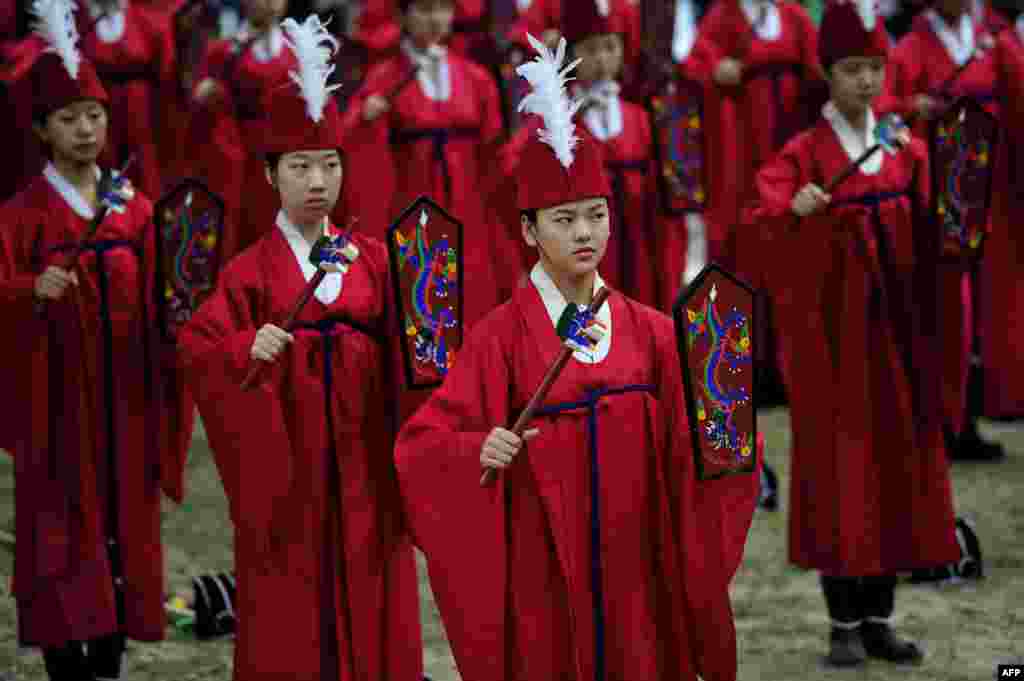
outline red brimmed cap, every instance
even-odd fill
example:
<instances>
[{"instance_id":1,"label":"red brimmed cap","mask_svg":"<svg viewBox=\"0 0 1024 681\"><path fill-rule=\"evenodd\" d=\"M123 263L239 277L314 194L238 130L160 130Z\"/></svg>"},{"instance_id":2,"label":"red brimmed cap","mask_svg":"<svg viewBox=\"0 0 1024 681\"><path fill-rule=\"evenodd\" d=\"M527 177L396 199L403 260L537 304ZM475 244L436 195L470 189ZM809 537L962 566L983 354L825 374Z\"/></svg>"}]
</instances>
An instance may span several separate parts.
<instances>
[{"instance_id":1,"label":"red brimmed cap","mask_svg":"<svg viewBox=\"0 0 1024 681\"><path fill-rule=\"evenodd\" d=\"M826 6L819 29L818 40L819 61L826 71L839 60L849 57L887 57L889 47L889 39L882 20L877 14L874 6L875 0L833 0Z\"/></svg>"}]
</instances>

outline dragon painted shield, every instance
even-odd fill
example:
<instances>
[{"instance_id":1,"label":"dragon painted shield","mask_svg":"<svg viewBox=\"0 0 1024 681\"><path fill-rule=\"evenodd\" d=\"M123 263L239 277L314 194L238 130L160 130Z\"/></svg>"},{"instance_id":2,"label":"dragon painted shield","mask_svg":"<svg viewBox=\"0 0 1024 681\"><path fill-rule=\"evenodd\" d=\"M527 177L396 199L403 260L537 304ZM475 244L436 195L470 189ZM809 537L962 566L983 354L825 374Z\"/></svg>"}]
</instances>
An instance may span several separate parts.
<instances>
[{"instance_id":1,"label":"dragon painted shield","mask_svg":"<svg viewBox=\"0 0 1024 681\"><path fill-rule=\"evenodd\" d=\"M432 388L440 385L454 361L463 339L463 309L462 224L425 195L414 201L388 229L388 246L401 329L401 340L407 386L412 389Z\"/></svg>"},{"instance_id":2,"label":"dragon painted shield","mask_svg":"<svg viewBox=\"0 0 1024 681\"><path fill-rule=\"evenodd\" d=\"M703 211L708 199L705 161L705 127L702 90L699 84L677 78L667 83L663 91L651 97L649 105L655 139L655 152L659 170L659 189L664 210L673 215Z\"/></svg>"},{"instance_id":3,"label":"dragon painted shield","mask_svg":"<svg viewBox=\"0 0 1024 681\"><path fill-rule=\"evenodd\" d=\"M222 199L196 179L186 179L177 185L155 205L154 216L156 243L156 309L159 326L166 341L176 340L178 330L184 325L207 296L213 292L221 266L221 246L223 227L224 205Z\"/></svg>"},{"instance_id":4,"label":"dragon painted shield","mask_svg":"<svg viewBox=\"0 0 1024 681\"><path fill-rule=\"evenodd\" d=\"M932 123L929 137L931 158L933 215L941 231L942 255L944 259L960 261L980 258L988 227L988 221L995 161L994 155L999 135L998 121L973 98L962 97Z\"/></svg>"},{"instance_id":5,"label":"dragon painted shield","mask_svg":"<svg viewBox=\"0 0 1024 681\"><path fill-rule=\"evenodd\" d=\"M698 478L704 480L756 470L756 428L753 368L754 306L755 295L753 289L716 264L711 262L680 294L673 311Z\"/></svg>"}]
</instances>

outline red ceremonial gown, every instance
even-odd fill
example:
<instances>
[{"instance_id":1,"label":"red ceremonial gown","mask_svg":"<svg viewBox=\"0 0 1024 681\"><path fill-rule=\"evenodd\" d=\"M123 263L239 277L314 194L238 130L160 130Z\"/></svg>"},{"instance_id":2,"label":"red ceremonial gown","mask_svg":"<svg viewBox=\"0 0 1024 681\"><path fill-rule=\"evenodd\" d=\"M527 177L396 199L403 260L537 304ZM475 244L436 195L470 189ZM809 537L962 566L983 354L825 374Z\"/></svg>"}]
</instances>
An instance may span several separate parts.
<instances>
[{"instance_id":1,"label":"red ceremonial gown","mask_svg":"<svg viewBox=\"0 0 1024 681\"><path fill-rule=\"evenodd\" d=\"M162 133L171 131L175 127L165 118L182 114L166 104L173 101L177 86L174 71L174 51L168 23L156 21L153 15L129 2L118 18L101 20L92 30L80 29L84 37L80 45L83 54L94 66L110 97L110 125L104 155L105 164L120 168L133 153L137 156L127 175L147 196L158 198L163 189L159 140ZM88 11L81 11L78 16L80 23L93 21ZM108 25L116 26L123 21L123 32L108 32Z\"/></svg>"},{"instance_id":2,"label":"red ceremonial gown","mask_svg":"<svg viewBox=\"0 0 1024 681\"><path fill-rule=\"evenodd\" d=\"M250 364L250 352L258 329L265 323L280 323L307 283L297 258L280 228L273 225L268 234L233 260L222 274L216 290L182 332L180 345L229 502L234 525L239 624L233 679L240 681L289 678L299 681L421 680L422 661L416 571L412 547L404 531L393 462L395 366L392 353L393 298L386 250L380 242L360 235L353 238L361 253L344 276L340 295L330 305L313 296L300 314L294 340L273 367L265 367L265 382L247 393L239 388Z\"/></svg>"},{"instance_id":3,"label":"red ceremonial gown","mask_svg":"<svg viewBox=\"0 0 1024 681\"><path fill-rule=\"evenodd\" d=\"M910 115L916 94L928 94L939 99L940 93L947 96L938 103L950 104L956 97L967 95L973 96L995 115L999 115L995 93L997 77L995 63L989 52L978 57L952 81L950 79L957 70L957 64L927 19L922 15L908 34L904 36L892 51L887 71L885 93L878 103L881 110ZM967 271L960 264L943 264L941 268L938 291L941 316L941 342L944 350L941 362L943 405L946 422L958 433L962 430L966 406L966 385L972 333L971 285ZM994 194L1006 189L998 179L1005 176L1005 144L996 149ZM996 199L990 211L990 231L1002 231L1006 216L997 212L1006 205ZM928 123L920 119L914 128L916 134L927 140ZM985 277L995 288L1012 286L1011 281L991 281L991 273ZM1004 333L1000 319L991 333ZM982 40L979 32L975 34L975 41ZM986 267L987 258L981 264Z\"/></svg>"},{"instance_id":4,"label":"red ceremonial gown","mask_svg":"<svg viewBox=\"0 0 1024 681\"><path fill-rule=\"evenodd\" d=\"M756 500L757 474L696 481L672 323L666 316L614 292L609 299L611 332L609 354L596 364L570 360L531 426L541 430L491 488L479 487L481 445L494 426L510 427L562 346L538 289L530 279L472 330L444 384L402 430L396 449L397 466L415 540L427 556L431 582L462 678L480 681L593 678L602 660L609 678L642 681L673 679L720 681L736 679L736 648L728 585L739 563Z\"/></svg>"},{"instance_id":5,"label":"red ceremonial gown","mask_svg":"<svg viewBox=\"0 0 1024 681\"><path fill-rule=\"evenodd\" d=\"M790 402L793 435L789 553L792 563L833 575L866 576L946 563L958 559L950 483L936 396L939 377L930 368L934 361L936 239L924 221L914 221L915 206L926 206L929 193L927 155L919 141L896 157L886 155L877 174L857 173L833 192L832 204L826 213L798 220L789 208L794 194L810 181L822 185L852 162L829 121L821 119L817 126L794 138L758 175L759 201L750 220L773 232L780 245L802 255L790 304L780 308L779 322L794 358Z\"/></svg>"},{"instance_id":6,"label":"red ceremonial gown","mask_svg":"<svg viewBox=\"0 0 1024 681\"><path fill-rule=\"evenodd\" d=\"M382 62L370 70L365 83L344 114L346 162L346 196L348 213L359 218L359 230L384 239L386 227L419 195L427 195L464 224L464 288L465 324L470 326L496 304L501 283L495 279L495 262L503 256L492 239L494 217L484 204L495 169L495 149L502 131L499 97L493 79L481 66L450 52L446 56L451 92L447 101L428 98L418 77L408 84L394 100L390 111L369 124L361 117L366 98L372 94L386 94L409 74L413 64L406 54ZM382 198L391 196L390 205Z\"/></svg>"},{"instance_id":7,"label":"red ceremonial gown","mask_svg":"<svg viewBox=\"0 0 1024 681\"><path fill-rule=\"evenodd\" d=\"M160 343L152 306L154 259L150 202L138 193L121 212L111 211L80 259L79 287L48 307L44 317L37 312L34 291L35 278L50 264L63 265L67 254L87 230L89 205L68 185L50 168L0 210L0 306L9 328L18 330L4 344L6 386L19 399L0 437L0 445L15 456L16 510L15 594L18 607L18 637L23 645L50 647L120 631L137 640L162 640L166 622L163 607L164 564L160 532L160 489L179 503L182 499L185 456L192 429L192 405L182 394L172 348ZM112 574L123 576L124 620L118 627ZM113 538L121 558L112 562L104 546Z\"/></svg>"}]
</instances>

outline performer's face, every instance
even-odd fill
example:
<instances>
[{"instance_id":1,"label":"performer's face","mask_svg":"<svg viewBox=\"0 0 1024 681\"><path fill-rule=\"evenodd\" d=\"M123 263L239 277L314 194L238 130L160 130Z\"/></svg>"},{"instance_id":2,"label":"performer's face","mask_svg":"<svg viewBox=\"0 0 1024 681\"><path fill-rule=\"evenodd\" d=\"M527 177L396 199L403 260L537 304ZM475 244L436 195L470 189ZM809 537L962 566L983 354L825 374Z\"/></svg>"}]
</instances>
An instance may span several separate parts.
<instances>
[{"instance_id":1,"label":"performer's face","mask_svg":"<svg viewBox=\"0 0 1024 681\"><path fill-rule=\"evenodd\" d=\"M452 0L413 0L404 16L404 26L409 35L410 39L417 48L422 49L441 43L450 33L454 16L454 5Z\"/></svg>"},{"instance_id":2,"label":"performer's face","mask_svg":"<svg viewBox=\"0 0 1024 681\"><path fill-rule=\"evenodd\" d=\"M610 230L609 212L607 199L602 197L576 201L537 211L536 223L531 223L524 217L522 223L523 234L527 244L538 249L541 258L550 270L570 278L583 276L596 270L605 253Z\"/></svg>"},{"instance_id":3,"label":"performer's face","mask_svg":"<svg viewBox=\"0 0 1024 681\"><path fill-rule=\"evenodd\" d=\"M848 57L838 61L832 66L829 77L831 98L839 110L848 116L862 114L880 93L884 82L885 60L880 57Z\"/></svg>"},{"instance_id":4,"label":"performer's face","mask_svg":"<svg viewBox=\"0 0 1024 681\"><path fill-rule=\"evenodd\" d=\"M251 24L262 27L278 22L285 14L287 6L287 0L245 0L244 5L245 16Z\"/></svg>"},{"instance_id":5,"label":"performer's face","mask_svg":"<svg viewBox=\"0 0 1024 681\"><path fill-rule=\"evenodd\" d=\"M574 48L575 56L582 59L576 70L576 75L581 81L590 82L605 80L613 80L619 77L623 65L624 51L622 38L617 34L598 34L589 37L575 44Z\"/></svg>"},{"instance_id":6,"label":"performer's face","mask_svg":"<svg viewBox=\"0 0 1024 681\"><path fill-rule=\"evenodd\" d=\"M85 164L94 164L106 143L108 119L106 110L102 104L93 100L82 100L71 104L55 111L47 117L44 124L34 126L36 132L42 141L50 147L54 160Z\"/></svg>"},{"instance_id":7,"label":"performer's face","mask_svg":"<svg viewBox=\"0 0 1024 681\"><path fill-rule=\"evenodd\" d=\"M342 161L337 150L318 150L286 153L279 157L275 174L268 174L271 183L276 185L280 195L283 209L294 224L302 226L317 225L333 210L339 196L343 175Z\"/></svg>"}]
</instances>

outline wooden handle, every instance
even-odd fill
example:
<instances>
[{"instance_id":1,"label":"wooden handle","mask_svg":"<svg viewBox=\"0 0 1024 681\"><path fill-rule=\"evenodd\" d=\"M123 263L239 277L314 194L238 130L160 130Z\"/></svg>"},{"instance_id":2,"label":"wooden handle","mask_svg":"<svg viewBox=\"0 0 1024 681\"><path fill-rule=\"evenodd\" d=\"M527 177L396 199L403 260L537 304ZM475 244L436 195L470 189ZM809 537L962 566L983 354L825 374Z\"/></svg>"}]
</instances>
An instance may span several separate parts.
<instances>
[{"instance_id":1,"label":"wooden handle","mask_svg":"<svg viewBox=\"0 0 1024 681\"><path fill-rule=\"evenodd\" d=\"M543 380L511 429L514 434L521 437L527 426L541 405L574 351L567 339L556 359L549 368ZM596 314L610 294L609 288L603 287L595 295L588 309L591 314ZM480 486L490 486L496 478L497 470L493 468L485 468L480 479Z\"/></svg>"},{"instance_id":2,"label":"wooden handle","mask_svg":"<svg viewBox=\"0 0 1024 681\"><path fill-rule=\"evenodd\" d=\"M825 194L831 194L834 189L844 182L856 172L874 153L878 152L881 148L881 144L875 144L870 147L846 168L830 180L824 188Z\"/></svg>"},{"instance_id":3,"label":"wooden handle","mask_svg":"<svg viewBox=\"0 0 1024 681\"><path fill-rule=\"evenodd\" d=\"M281 326L286 331L291 331L299 314L308 302L327 273L324 269L319 268L307 284L298 298ZM241 385L242 391L248 391L258 384L263 369L267 363L261 360L255 360L250 367L248 372Z\"/></svg>"}]
</instances>

